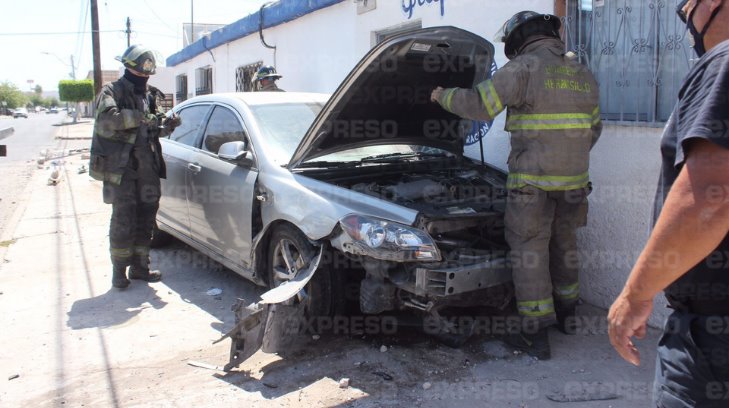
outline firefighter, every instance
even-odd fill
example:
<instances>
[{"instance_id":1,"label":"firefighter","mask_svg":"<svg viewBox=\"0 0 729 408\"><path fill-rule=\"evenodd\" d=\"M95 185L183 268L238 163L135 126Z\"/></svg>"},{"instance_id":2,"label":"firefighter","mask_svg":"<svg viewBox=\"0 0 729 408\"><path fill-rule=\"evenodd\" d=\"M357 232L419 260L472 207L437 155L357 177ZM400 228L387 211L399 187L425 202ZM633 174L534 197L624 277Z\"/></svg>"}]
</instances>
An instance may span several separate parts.
<instances>
[{"instance_id":1,"label":"firefighter","mask_svg":"<svg viewBox=\"0 0 729 408\"><path fill-rule=\"evenodd\" d=\"M522 10L506 21L496 39L504 42L505 54L510 61L495 72L492 78L478 84L475 89L435 88L430 98L450 112L467 119L489 121L507 108L506 128L511 134L511 149L508 159L507 202L505 218L505 236L510 248L517 309L522 319L522 330L504 335L505 342L540 359L549 359L551 355L546 328L555 324L563 332L572 334L576 331L575 308L579 296L578 267L575 261L577 228L586 225L587 211L587 195L592 191L588 173L590 151L598 139L602 128L599 112L598 85L587 67L575 61L573 54L567 53L559 34L561 23L557 16Z\"/></svg>"},{"instance_id":2,"label":"firefighter","mask_svg":"<svg viewBox=\"0 0 729 408\"><path fill-rule=\"evenodd\" d=\"M263 66L257 71L252 80L254 92L255 91L283 92L284 90L279 88L276 84L275 81L283 77L278 74L273 66Z\"/></svg>"},{"instance_id":3,"label":"firefighter","mask_svg":"<svg viewBox=\"0 0 729 408\"><path fill-rule=\"evenodd\" d=\"M125 68L123 77L104 86L95 101L96 111L89 170L90 176L103 182L103 201L113 206L110 224L110 253L113 267L112 286L121 289L126 288L130 283L129 279L138 279L150 282L160 281L160 272L149 270L149 258L150 244L160 197L160 178L165 176L165 164L162 157L159 137L168 135L181 122L177 116L166 117L159 107L164 94L160 90L147 84L148 78L156 72L156 62L153 52L139 45L132 45L118 59Z\"/></svg>"}]
</instances>

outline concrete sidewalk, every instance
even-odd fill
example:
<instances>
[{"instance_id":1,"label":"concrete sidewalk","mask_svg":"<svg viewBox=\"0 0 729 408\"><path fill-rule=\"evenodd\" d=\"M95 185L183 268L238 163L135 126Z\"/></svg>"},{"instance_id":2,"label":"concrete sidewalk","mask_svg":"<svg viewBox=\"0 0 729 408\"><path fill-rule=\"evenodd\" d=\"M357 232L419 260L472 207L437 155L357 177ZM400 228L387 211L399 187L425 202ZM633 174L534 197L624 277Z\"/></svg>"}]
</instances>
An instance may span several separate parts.
<instances>
[{"instance_id":1,"label":"concrete sidewalk","mask_svg":"<svg viewBox=\"0 0 729 408\"><path fill-rule=\"evenodd\" d=\"M303 353L286 359L259 352L234 372L227 373L190 366L188 362L203 361L219 367L227 363L229 340L213 346L211 342L234 325L230 307L238 296L253 300L261 290L181 243L152 253L153 266L163 271L163 282L148 284L136 281L125 291L111 290L108 248L108 225L111 208L101 201L101 184L77 170L89 162L78 153L63 158L61 183L50 187L46 169L36 171L16 216L17 223L0 240L0 300L2 336L0 342L0 406L221 406L350 406L354 407L413 406L566 407L555 400L562 394L585 395L593 392L616 399L575 403L573 407L642 407L649 406L655 355L656 331L639 344L644 362L638 369L621 360L610 346L604 328L605 311L584 304L579 311L588 327L575 337L552 332L553 360L542 362L508 350L487 335L474 338L462 349L451 349L418 335L369 335L322 337ZM59 137L75 140L89 139L93 123L59 126ZM223 288L222 295L208 296L209 288ZM340 378L350 378L351 387L339 388Z\"/></svg>"}]
</instances>

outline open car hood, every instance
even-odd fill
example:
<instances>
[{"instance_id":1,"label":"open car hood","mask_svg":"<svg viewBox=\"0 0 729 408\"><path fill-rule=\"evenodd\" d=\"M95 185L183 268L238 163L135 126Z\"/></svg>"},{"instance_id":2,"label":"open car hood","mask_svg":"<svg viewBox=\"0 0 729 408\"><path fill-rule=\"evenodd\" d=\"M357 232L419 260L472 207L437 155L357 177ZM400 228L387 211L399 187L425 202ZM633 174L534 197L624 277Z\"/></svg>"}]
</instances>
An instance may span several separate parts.
<instances>
[{"instance_id":1,"label":"open car hood","mask_svg":"<svg viewBox=\"0 0 729 408\"><path fill-rule=\"evenodd\" d=\"M482 37L456 27L430 27L391 37L376 46L360 61L340 85L314 121L293 155L288 167L295 168L303 162L335 152L366 146L389 144L411 144L436 147L462 156L465 135L471 130L470 122L464 121L429 100L431 91L438 86L470 88L490 77L494 51L493 45Z\"/></svg>"}]
</instances>

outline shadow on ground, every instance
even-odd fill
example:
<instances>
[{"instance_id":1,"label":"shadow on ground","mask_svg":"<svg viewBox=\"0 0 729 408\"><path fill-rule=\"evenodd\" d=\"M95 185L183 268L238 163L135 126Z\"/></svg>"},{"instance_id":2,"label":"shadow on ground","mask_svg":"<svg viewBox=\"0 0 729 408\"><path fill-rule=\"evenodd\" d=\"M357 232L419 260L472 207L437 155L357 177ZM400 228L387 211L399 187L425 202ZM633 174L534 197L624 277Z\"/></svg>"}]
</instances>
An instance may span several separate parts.
<instances>
[{"instance_id":1,"label":"shadow on ground","mask_svg":"<svg viewBox=\"0 0 729 408\"><path fill-rule=\"evenodd\" d=\"M161 309L168 304L159 298L155 289L145 283L139 283L135 281L130 287L121 291L112 287L105 293L92 298L82 299L74 302L68 314L67 326L74 330L93 328L106 328L121 325L132 320L143 310L147 308Z\"/></svg>"}]
</instances>

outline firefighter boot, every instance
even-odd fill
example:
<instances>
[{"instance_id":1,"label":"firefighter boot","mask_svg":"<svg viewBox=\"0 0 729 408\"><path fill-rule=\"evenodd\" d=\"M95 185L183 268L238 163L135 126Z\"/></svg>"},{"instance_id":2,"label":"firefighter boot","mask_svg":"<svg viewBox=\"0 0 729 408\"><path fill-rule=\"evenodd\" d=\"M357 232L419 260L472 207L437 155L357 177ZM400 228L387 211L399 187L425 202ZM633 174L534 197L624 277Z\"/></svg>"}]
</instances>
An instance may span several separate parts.
<instances>
[{"instance_id":1,"label":"firefighter boot","mask_svg":"<svg viewBox=\"0 0 729 408\"><path fill-rule=\"evenodd\" d=\"M142 280L149 282L157 282L161 280L161 273L158 271L149 271L149 259L147 256L139 257L138 256L133 258L132 264L130 268L129 275L129 279Z\"/></svg>"},{"instance_id":2,"label":"firefighter boot","mask_svg":"<svg viewBox=\"0 0 729 408\"><path fill-rule=\"evenodd\" d=\"M563 333L567 335L575 335L577 331L578 322L576 316L576 308L575 304L567 307L557 307L555 311L556 312L557 322L556 328Z\"/></svg>"},{"instance_id":3,"label":"firefighter boot","mask_svg":"<svg viewBox=\"0 0 729 408\"><path fill-rule=\"evenodd\" d=\"M127 288L131 282L127 279L126 272L126 266L114 265L113 268L112 285L114 288L123 289Z\"/></svg>"},{"instance_id":4,"label":"firefighter boot","mask_svg":"<svg viewBox=\"0 0 729 408\"><path fill-rule=\"evenodd\" d=\"M535 332L528 332L522 331L506 334L503 340L504 343L517 350L525 353L540 360L549 360L551 357L551 349L549 343L547 328L543 328Z\"/></svg>"}]
</instances>

